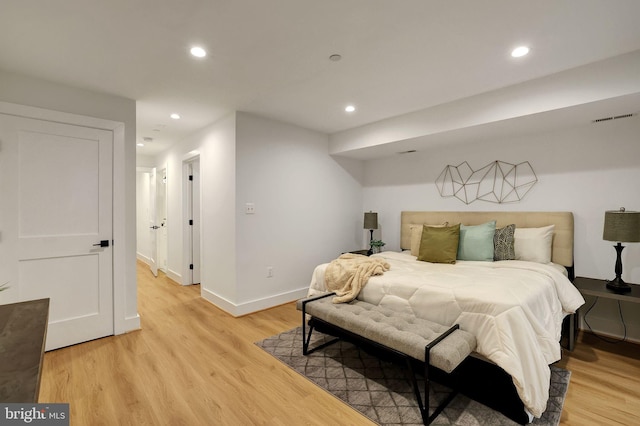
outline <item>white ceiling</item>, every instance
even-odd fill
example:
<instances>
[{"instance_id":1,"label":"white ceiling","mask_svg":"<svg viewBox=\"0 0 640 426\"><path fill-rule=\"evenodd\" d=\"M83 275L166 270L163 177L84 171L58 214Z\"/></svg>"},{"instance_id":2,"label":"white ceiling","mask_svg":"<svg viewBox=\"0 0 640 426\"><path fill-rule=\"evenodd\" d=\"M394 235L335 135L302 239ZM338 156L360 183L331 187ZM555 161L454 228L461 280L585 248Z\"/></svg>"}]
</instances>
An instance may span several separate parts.
<instances>
[{"instance_id":1,"label":"white ceiling","mask_svg":"<svg viewBox=\"0 0 640 426\"><path fill-rule=\"evenodd\" d=\"M421 109L454 101L640 49L640 0L547 0L525 1L501 0L179 0L0 0L0 69L137 100L137 140L150 136L154 141L137 152L152 155L234 110L247 111L330 134ZM516 60L509 56L511 49L524 43L533 49L527 57ZM187 53L191 45L200 45L208 51L208 57L197 60ZM345 114L344 107L352 102L357 108L356 113ZM329 61L330 54L342 54L341 62ZM177 121L168 117L175 111L183 117Z\"/></svg>"}]
</instances>

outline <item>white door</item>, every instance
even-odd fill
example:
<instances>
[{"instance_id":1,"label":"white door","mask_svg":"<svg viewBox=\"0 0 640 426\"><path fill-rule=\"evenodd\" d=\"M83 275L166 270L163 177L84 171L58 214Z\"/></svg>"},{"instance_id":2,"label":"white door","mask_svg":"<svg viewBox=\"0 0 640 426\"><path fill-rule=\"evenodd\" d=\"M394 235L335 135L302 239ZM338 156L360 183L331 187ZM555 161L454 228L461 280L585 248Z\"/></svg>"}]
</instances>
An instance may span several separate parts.
<instances>
[{"instance_id":1,"label":"white door","mask_svg":"<svg viewBox=\"0 0 640 426\"><path fill-rule=\"evenodd\" d=\"M157 242L157 231L159 228L156 224L157 219L156 202L156 168L152 168L149 178L149 214L150 250L149 265L152 272L155 277L158 277L157 251L158 253Z\"/></svg>"},{"instance_id":2,"label":"white door","mask_svg":"<svg viewBox=\"0 0 640 426\"><path fill-rule=\"evenodd\" d=\"M156 220L160 222L157 237L157 259L158 269L163 270L166 274L167 270L167 231L168 227L167 216L167 176L166 167L157 173L156 196L156 212L157 210Z\"/></svg>"},{"instance_id":3,"label":"white door","mask_svg":"<svg viewBox=\"0 0 640 426\"><path fill-rule=\"evenodd\" d=\"M113 135L111 131L0 114L0 260L1 280L8 282L9 290L0 292L0 304L50 297L49 325L46 346L46 351L114 334L112 240L112 165Z\"/></svg>"},{"instance_id":4,"label":"white door","mask_svg":"<svg viewBox=\"0 0 640 426\"><path fill-rule=\"evenodd\" d=\"M192 235L192 261L193 267L191 280L193 284L200 284L201 280L200 275L200 238L201 228L200 205L200 164L199 159L192 163L192 174L193 178L192 185L192 194L191 198L192 202L192 209L193 226L191 227Z\"/></svg>"},{"instance_id":5,"label":"white door","mask_svg":"<svg viewBox=\"0 0 640 426\"><path fill-rule=\"evenodd\" d=\"M185 192L184 203L184 211L186 219L185 224L184 244L186 267L183 281L183 285L200 284L200 174L199 159L194 159L184 163Z\"/></svg>"}]
</instances>

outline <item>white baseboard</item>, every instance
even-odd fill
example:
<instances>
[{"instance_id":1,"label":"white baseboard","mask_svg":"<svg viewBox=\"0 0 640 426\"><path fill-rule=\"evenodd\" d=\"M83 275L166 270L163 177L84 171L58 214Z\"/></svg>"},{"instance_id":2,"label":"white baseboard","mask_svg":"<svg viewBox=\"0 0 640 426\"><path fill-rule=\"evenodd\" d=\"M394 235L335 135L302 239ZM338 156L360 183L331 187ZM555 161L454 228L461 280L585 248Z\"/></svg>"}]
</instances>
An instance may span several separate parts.
<instances>
[{"instance_id":1,"label":"white baseboard","mask_svg":"<svg viewBox=\"0 0 640 426\"><path fill-rule=\"evenodd\" d=\"M167 277L180 284L182 284L182 275L170 269L167 269L166 273Z\"/></svg>"},{"instance_id":2,"label":"white baseboard","mask_svg":"<svg viewBox=\"0 0 640 426\"><path fill-rule=\"evenodd\" d=\"M237 316L235 313L236 307L233 303L222 297L217 295L209 290L201 287L201 296L206 300L211 303L215 306L232 315Z\"/></svg>"},{"instance_id":3,"label":"white baseboard","mask_svg":"<svg viewBox=\"0 0 640 426\"><path fill-rule=\"evenodd\" d=\"M179 284L182 284L182 279L181 274L178 273L169 269L165 272L167 276L168 277ZM139 253L137 253L137 259L148 265L150 265L150 258L147 257ZM158 268L159 270L163 270L164 271L162 268Z\"/></svg>"},{"instance_id":4,"label":"white baseboard","mask_svg":"<svg viewBox=\"0 0 640 426\"><path fill-rule=\"evenodd\" d=\"M242 316L297 300L306 296L308 291L308 286L304 288L259 299L239 304L235 304L224 298L219 296L207 289L201 288L201 296L206 300L223 310L236 317Z\"/></svg>"}]
</instances>

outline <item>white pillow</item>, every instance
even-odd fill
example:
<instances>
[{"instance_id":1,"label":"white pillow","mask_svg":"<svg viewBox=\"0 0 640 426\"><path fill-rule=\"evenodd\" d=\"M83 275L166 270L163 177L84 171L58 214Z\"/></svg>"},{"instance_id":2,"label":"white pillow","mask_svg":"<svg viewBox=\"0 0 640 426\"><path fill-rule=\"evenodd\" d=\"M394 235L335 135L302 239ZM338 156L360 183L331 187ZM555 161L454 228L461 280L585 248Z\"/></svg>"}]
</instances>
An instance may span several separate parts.
<instances>
[{"instance_id":1,"label":"white pillow","mask_svg":"<svg viewBox=\"0 0 640 426\"><path fill-rule=\"evenodd\" d=\"M421 240L423 225L413 224L409 225L410 229L411 240L410 251L413 256L418 256L419 252L419 248Z\"/></svg>"},{"instance_id":2,"label":"white pillow","mask_svg":"<svg viewBox=\"0 0 640 426\"><path fill-rule=\"evenodd\" d=\"M520 228L516 227L514 235L514 247L516 260L520 260L541 263L547 263L551 262L552 246L553 237L555 225L549 225L549 226L537 228Z\"/></svg>"}]
</instances>

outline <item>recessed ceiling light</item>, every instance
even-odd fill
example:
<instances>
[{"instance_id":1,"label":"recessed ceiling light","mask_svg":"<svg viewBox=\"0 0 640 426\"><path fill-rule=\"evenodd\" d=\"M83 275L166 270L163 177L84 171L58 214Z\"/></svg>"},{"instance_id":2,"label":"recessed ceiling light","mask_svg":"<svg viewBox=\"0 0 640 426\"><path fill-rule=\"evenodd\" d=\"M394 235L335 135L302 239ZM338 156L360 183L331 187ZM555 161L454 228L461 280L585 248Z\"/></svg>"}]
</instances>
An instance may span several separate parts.
<instances>
[{"instance_id":1,"label":"recessed ceiling light","mask_svg":"<svg viewBox=\"0 0 640 426\"><path fill-rule=\"evenodd\" d=\"M172 113L170 116L170 118L175 119L173 120L177 120L181 118L181 116L180 115L176 113Z\"/></svg>"},{"instance_id":2,"label":"recessed ceiling light","mask_svg":"<svg viewBox=\"0 0 640 426\"><path fill-rule=\"evenodd\" d=\"M519 46L512 51L511 54L512 57L520 57L524 56L528 54L530 50L529 47L525 46Z\"/></svg>"},{"instance_id":3,"label":"recessed ceiling light","mask_svg":"<svg viewBox=\"0 0 640 426\"><path fill-rule=\"evenodd\" d=\"M137 145L139 147L144 147L144 143L138 142Z\"/></svg>"},{"instance_id":4,"label":"recessed ceiling light","mask_svg":"<svg viewBox=\"0 0 640 426\"><path fill-rule=\"evenodd\" d=\"M203 48L198 46L195 46L190 49L190 53L194 56L200 58L205 57L207 53L206 52Z\"/></svg>"},{"instance_id":5,"label":"recessed ceiling light","mask_svg":"<svg viewBox=\"0 0 640 426\"><path fill-rule=\"evenodd\" d=\"M342 56L338 54L331 54L329 58L330 60L336 62L341 60L342 58Z\"/></svg>"},{"instance_id":6,"label":"recessed ceiling light","mask_svg":"<svg viewBox=\"0 0 640 426\"><path fill-rule=\"evenodd\" d=\"M355 106L351 105L349 105L345 107L345 111L348 112L354 112L355 110Z\"/></svg>"}]
</instances>

